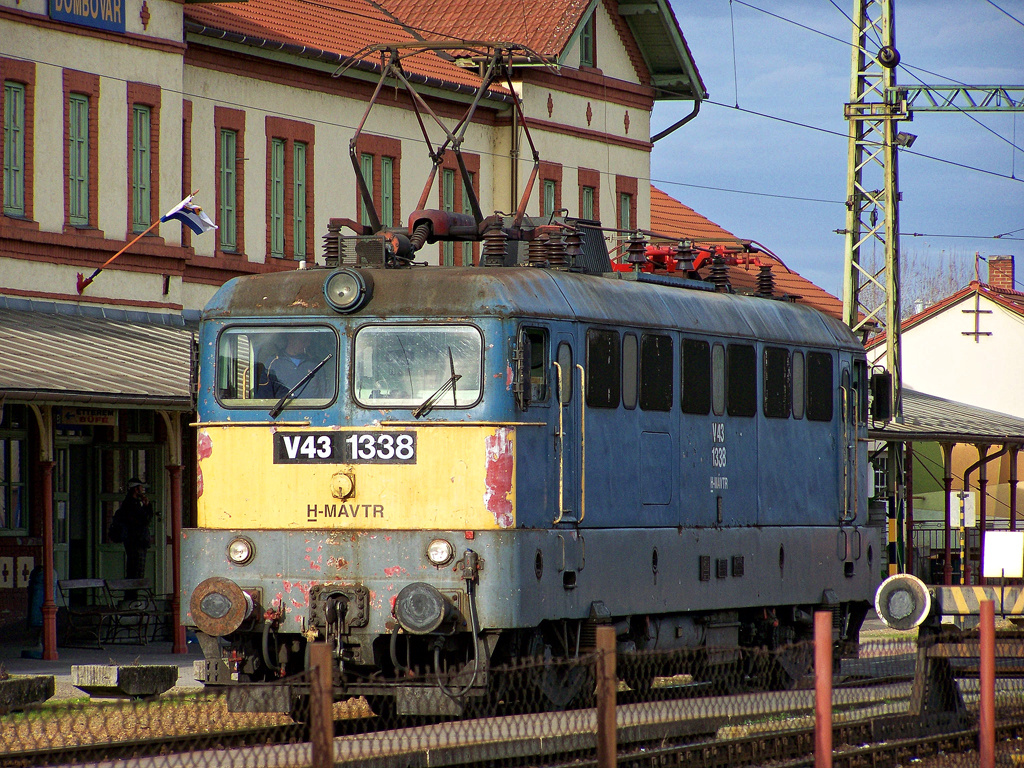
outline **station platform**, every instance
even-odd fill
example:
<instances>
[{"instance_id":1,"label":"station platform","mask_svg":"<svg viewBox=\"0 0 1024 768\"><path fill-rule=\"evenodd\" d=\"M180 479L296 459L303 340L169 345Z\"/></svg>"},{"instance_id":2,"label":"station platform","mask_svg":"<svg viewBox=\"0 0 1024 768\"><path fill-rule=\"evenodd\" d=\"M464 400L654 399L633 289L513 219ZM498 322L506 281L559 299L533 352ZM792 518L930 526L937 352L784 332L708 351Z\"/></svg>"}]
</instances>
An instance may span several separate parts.
<instances>
[{"instance_id":1,"label":"station platform","mask_svg":"<svg viewBox=\"0 0 1024 768\"><path fill-rule=\"evenodd\" d=\"M0 665L9 675L53 675L55 679L55 694L49 701L87 698L88 694L71 684L71 669L73 665L173 665L178 667L177 684L168 692L180 692L203 687L193 678L193 661L201 659L202 654L196 642L188 643L186 654L175 654L171 652L171 641L156 641L143 645L109 644L99 648L58 647L58 659L53 661L23 657L22 651L39 651L37 646L6 644L0 639Z\"/></svg>"}]
</instances>

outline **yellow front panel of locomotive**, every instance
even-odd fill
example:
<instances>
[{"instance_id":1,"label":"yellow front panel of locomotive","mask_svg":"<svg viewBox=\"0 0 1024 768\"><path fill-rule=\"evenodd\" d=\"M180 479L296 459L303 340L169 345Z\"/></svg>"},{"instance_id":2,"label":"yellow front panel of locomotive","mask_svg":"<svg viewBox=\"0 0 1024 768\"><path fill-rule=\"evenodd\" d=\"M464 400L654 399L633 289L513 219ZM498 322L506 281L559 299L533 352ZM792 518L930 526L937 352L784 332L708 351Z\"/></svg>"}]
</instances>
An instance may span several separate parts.
<instances>
[{"instance_id":1,"label":"yellow front panel of locomotive","mask_svg":"<svg viewBox=\"0 0 1024 768\"><path fill-rule=\"evenodd\" d=\"M481 530L515 527L515 428L500 426L445 426L406 428L342 429L200 425L198 429L198 526L212 528L447 529Z\"/></svg>"}]
</instances>

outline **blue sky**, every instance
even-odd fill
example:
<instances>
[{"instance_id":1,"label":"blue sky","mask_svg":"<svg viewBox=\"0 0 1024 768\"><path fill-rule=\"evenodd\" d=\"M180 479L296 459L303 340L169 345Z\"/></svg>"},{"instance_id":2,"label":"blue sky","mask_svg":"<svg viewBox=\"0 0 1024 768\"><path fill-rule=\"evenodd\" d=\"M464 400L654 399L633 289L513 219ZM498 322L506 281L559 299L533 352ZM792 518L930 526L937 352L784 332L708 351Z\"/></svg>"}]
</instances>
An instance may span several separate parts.
<instances>
[{"instance_id":1,"label":"blue sky","mask_svg":"<svg viewBox=\"0 0 1024 768\"><path fill-rule=\"evenodd\" d=\"M835 295L841 292L845 240L833 230L844 228L847 164L847 125L842 112L849 93L853 0L750 0L750 4L725 0L670 0L710 96L694 120L654 146L651 178L655 185L738 236L763 243L791 267ZM941 261L951 252L960 256L1012 254L1017 257L1017 290L1024 290L1024 152L1010 145L1024 149L1024 113L921 113L899 127L918 136L912 151L992 172L984 173L900 152L901 249ZM902 58L897 84L1024 85L1024 26L985 0L900 0L896 5L896 44ZM660 102L654 110L653 134L689 113L690 102ZM1024 0L994 0L998 7L1024 22ZM743 112L747 110L840 133L842 137ZM835 37L837 41L752 9L751 5ZM1011 236L994 240L991 236L1016 230Z\"/></svg>"}]
</instances>

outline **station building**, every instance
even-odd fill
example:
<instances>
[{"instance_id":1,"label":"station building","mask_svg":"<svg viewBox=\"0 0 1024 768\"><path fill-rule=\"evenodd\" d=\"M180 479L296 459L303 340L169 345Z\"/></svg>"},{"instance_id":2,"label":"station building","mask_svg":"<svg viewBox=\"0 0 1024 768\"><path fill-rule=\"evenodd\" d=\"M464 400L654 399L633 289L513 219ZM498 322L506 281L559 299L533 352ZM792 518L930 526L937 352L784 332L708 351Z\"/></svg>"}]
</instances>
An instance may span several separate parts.
<instances>
[{"instance_id":1,"label":"station building","mask_svg":"<svg viewBox=\"0 0 1024 768\"><path fill-rule=\"evenodd\" d=\"M628 230L650 227L650 115L655 100L680 100L680 117L692 116L706 92L667 0L498 0L482 3L465 0L318 0L199 3L165 0L0 0L0 115L4 125L0 262L0 632L24 627L33 572L42 589L44 656L56 659L56 579L120 577L124 571L124 548L108 539L109 522L133 476L146 480L157 514L146 572L158 592L177 595L177 545L181 528L194 520L194 399L197 322L202 308L219 286L232 277L311 267L323 262L319 244L331 217L366 223L348 147L377 83L381 60L367 46L476 39L510 41L529 49L512 70L541 166L528 200L529 216L563 211ZM431 165L411 98L389 83L380 104L368 115L353 153L385 224L398 225L425 193L427 206L466 211L468 198L449 152L424 194ZM483 213L513 211L531 176L534 158L506 88L492 87L475 110L463 147ZM427 51L405 58L402 69L436 115L449 120L463 113L477 90L478 69L442 51ZM219 229L198 236L174 222L152 225L191 191ZM431 246L427 256L440 264L477 263L479 245ZM180 629L174 633L175 650L185 649Z\"/></svg>"}]
</instances>

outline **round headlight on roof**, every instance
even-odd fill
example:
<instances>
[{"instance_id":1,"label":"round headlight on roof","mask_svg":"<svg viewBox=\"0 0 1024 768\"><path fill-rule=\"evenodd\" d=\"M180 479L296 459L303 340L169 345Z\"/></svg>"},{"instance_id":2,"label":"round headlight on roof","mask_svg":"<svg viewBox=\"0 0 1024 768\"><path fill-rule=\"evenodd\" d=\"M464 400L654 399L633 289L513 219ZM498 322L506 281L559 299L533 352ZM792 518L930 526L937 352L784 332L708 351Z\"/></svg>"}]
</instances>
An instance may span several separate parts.
<instances>
[{"instance_id":1,"label":"round headlight on roof","mask_svg":"<svg viewBox=\"0 0 1024 768\"><path fill-rule=\"evenodd\" d=\"M353 312L363 307L372 298L373 284L373 278L367 271L348 268L342 268L334 271L327 279L324 286L324 293L328 304L337 311L345 313Z\"/></svg>"}]
</instances>

